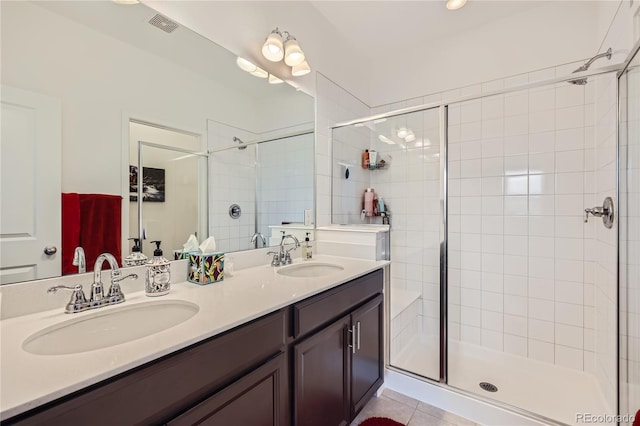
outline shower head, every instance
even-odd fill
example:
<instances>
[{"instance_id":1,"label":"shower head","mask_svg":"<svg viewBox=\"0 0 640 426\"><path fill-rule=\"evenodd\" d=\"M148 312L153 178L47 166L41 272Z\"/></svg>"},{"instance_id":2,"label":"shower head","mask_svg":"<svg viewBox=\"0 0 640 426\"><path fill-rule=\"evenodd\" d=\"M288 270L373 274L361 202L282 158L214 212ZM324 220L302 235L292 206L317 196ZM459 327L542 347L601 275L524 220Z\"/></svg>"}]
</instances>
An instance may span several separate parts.
<instances>
[{"instance_id":1,"label":"shower head","mask_svg":"<svg viewBox=\"0 0 640 426\"><path fill-rule=\"evenodd\" d=\"M576 73L580 72L587 71L593 62L598 59L606 56L609 61L612 56L612 49L610 48L604 53L598 54L590 59L581 66L571 73ZM579 85L587 85L587 77L568 81L570 84Z\"/></svg>"},{"instance_id":2,"label":"shower head","mask_svg":"<svg viewBox=\"0 0 640 426\"><path fill-rule=\"evenodd\" d=\"M239 144L238 148L239 150L243 150L247 148L247 146L243 144L245 143L239 138L234 136L233 139L233 141L238 143Z\"/></svg>"}]
</instances>

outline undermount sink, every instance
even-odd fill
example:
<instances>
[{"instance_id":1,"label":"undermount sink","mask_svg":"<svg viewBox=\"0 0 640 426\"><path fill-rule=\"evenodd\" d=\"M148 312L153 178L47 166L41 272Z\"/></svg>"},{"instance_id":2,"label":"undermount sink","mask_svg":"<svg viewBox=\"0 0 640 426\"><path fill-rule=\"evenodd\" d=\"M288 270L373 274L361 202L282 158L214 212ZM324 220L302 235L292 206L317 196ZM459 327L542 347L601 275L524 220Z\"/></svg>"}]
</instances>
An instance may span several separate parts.
<instances>
[{"instance_id":1,"label":"undermount sink","mask_svg":"<svg viewBox=\"0 0 640 426\"><path fill-rule=\"evenodd\" d=\"M345 269L341 266L336 264L326 263L322 263L308 262L310 263L297 264L281 268L276 272L281 275L291 277L308 278L325 276Z\"/></svg>"},{"instance_id":2,"label":"undermount sink","mask_svg":"<svg viewBox=\"0 0 640 426\"><path fill-rule=\"evenodd\" d=\"M189 302L169 300L148 302L120 307L69 320L36 332L25 340L22 346L25 351L38 355L58 355L78 353L105 348L131 341L171 328L193 317L200 310L197 305Z\"/></svg>"}]
</instances>

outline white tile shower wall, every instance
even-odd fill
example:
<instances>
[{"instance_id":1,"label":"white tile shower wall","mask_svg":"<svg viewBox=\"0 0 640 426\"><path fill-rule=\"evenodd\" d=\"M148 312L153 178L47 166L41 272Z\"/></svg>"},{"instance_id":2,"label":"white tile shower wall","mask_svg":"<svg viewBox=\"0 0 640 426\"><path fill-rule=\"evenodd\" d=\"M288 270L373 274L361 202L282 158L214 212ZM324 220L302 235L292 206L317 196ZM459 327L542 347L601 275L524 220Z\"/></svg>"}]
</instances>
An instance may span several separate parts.
<instances>
[{"instance_id":1,"label":"white tile shower wall","mask_svg":"<svg viewBox=\"0 0 640 426\"><path fill-rule=\"evenodd\" d=\"M595 286L595 336L589 336L594 345L595 359L589 368L593 368L611 408L616 406L617 375L616 366L617 353L616 349L617 341L616 331L617 317L617 240L618 220L614 221L614 226L608 230L600 220L595 219L595 239L592 243L595 250L592 267L588 272L592 273ZM591 204L600 206L606 196L616 199L617 165L616 149L617 103L617 79L610 76L591 80L595 87L595 101L592 113L595 123L595 153L593 181L589 182L595 196Z\"/></svg>"},{"instance_id":2,"label":"white tile shower wall","mask_svg":"<svg viewBox=\"0 0 640 426\"><path fill-rule=\"evenodd\" d=\"M594 104L595 85L579 86L560 84L552 86L501 95L451 106L449 117L449 296L451 303L449 322L452 337L459 333L461 340L571 368L590 371L588 365L595 365L594 278L594 221L583 225L583 208L594 199L595 140L598 133L595 127ZM487 91L495 88L553 76L558 70L551 69L460 90L459 94ZM608 131L615 133L615 123L608 122ZM616 184L609 177L608 186Z\"/></svg>"},{"instance_id":3,"label":"white tile shower wall","mask_svg":"<svg viewBox=\"0 0 640 426\"><path fill-rule=\"evenodd\" d=\"M315 134L316 142L315 146L316 176L316 226L326 226L331 224L332 182L332 171L334 166L332 158L332 137L331 126L339 122L370 115L370 109L367 105L320 73L317 73L316 82L316 113ZM357 162L355 168L360 164L358 159L353 160Z\"/></svg>"},{"instance_id":4,"label":"white tile shower wall","mask_svg":"<svg viewBox=\"0 0 640 426\"><path fill-rule=\"evenodd\" d=\"M436 339L439 333L439 261L441 211L440 206L440 192L442 185L440 179L440 147L439 112L438 108L389 119L375 127L376 131L371 137L370 147L376 150L387 163L384 169L371 171L371 185L384 200L386 208L390 211L392 227L390 252L392 261L391 276L391 288L417 291L420 295L418 300L422 308L414 313L419 314L418 323L418 331ZM400 140L394 132L403 125L413 130L417 140L408 143ZM378 138L378 132L398 143L390 144L381 142ZM399 107L410 106L406 104Z\"/></svg>"},{"instance_id":5,"label":"white tile shower wall","mask_svg":"<svg viewBox=\"0 0 640 426\"><path fill-rule=\"evenodd\" d=\"M304 223L304 209L313 210L314 156L314 136L310 134L283 139L257 145L258 201L258 231L268 240L271 235L270 225L281 225L282 221Z\"/></svg>"},{"instance_id":6,"label":"white tile shower wall","mask_svg":"<svg viewBox=\"0 0 640 426\"><path fill-rule=\"evenodd\" d=\"M362 168L362 153L366 150L372 148L370 144L370 131L365 127L357 127L350 126L334 129L332 135L333 176L332 181L332 224L350 224L369 223L362 220L360 214L363 208L364 189L371 187L371 177L374 171Z\"/></svg>"},{"instance_id":7,"label":"white tile shower wall","mask_svg":"<svg viewBox=\"0 0 640 426\"><path fill-rule=\"evenodd\" d=\"M226 252L231 251L246 250L250 248L250 239L255 229L255 212L256 172L255 165L256 159L255 146L250 146L243 150L232 148L210 154L209 159L210 180L209 189L209 234L215 237L218 250ZM252 133L212 121L208 121L208 136L209 150L230 145L230 140L235 136L243 140L252 140ZM233 204L239 204L242 212L240 218L234 220L229 214L229 207Z\"/></svg>"}]
</instances>

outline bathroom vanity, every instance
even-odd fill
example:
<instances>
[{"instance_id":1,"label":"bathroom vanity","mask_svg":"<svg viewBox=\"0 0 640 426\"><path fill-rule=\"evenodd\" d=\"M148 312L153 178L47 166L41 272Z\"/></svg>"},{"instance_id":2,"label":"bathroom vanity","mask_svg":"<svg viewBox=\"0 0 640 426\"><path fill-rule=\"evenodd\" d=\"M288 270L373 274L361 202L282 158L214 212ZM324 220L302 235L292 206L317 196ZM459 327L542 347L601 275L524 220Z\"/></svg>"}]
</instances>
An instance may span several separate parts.
<instances>
[{"instance_id":1,"label":"bathroom vanity","mask_svg":"<svg viewBox=\"0 0 640 426\"><path fill-rule=\"evenodd\" d=\"M343 269L319 278L294 278L278 273L276 268L263 266L241 271L221 284L201 287L183 283L170 294L184 301L199 300L200 311L195 317L176 326L152 336L101 350L68 355L73 362L89 362L91 353L112 352L112 362L121 361L132 353L129 349L145 338L152 345L161 345L175 329L183 329L183 339L188 336L189 321L196 330L208 323L214 330L209 336L155 358L63 395L64 391L54 392L55 398L43 403L28 403L29 410L3 410L3 424L155 424L188 425L202 423L217 425L348 425L383 382L383 373L383 262L340 259ZM254 291L256 299L249 302L261 314L245 316L245 321L229 317L226 324L236 324L220 332L222 318L211 309L224 303L223 297L232 304ZM268 286L270 298L258 290L260 286ZM46 356L38 356L45 362L57 362ZM17 382L3 392L22 387ZM261 284L252 281L259 276L264 277ZM6 372L7 362L5 357L2 367ZM22 411L8 416L13 411Z\"/></svg>"}]
</instances>

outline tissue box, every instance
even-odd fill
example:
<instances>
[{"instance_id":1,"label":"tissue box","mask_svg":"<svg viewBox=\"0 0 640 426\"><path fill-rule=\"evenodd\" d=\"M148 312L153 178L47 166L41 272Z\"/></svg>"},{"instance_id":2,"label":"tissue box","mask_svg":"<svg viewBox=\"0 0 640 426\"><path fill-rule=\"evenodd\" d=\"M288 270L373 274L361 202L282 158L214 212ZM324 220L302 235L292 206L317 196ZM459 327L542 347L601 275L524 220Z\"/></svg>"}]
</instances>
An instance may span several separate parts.
<instances>
[{"instance_id":1,"label":"tissue box","mask_svg":"<svg viewBox=\"0 0 640 426\"><path fill-rule=\"evenodd\" d=\"M175 250L173 251L174 255L174 260L178 260L187 259L188 261L190 253L191 254L196 254L196 252L187 251L181 250Z\"/></svg>"},{"instance_id":2,"label":"tissue box","mask_svg":"<svg viewBox=\"0 0 640 426\"><path fill-rule=\"evenodd\" d=\"M199 254L189 254L189 269L187 281L202 285L218 282L224 279L224 252L215 252L217 253Z\"/></svg>"}]
</instances>

